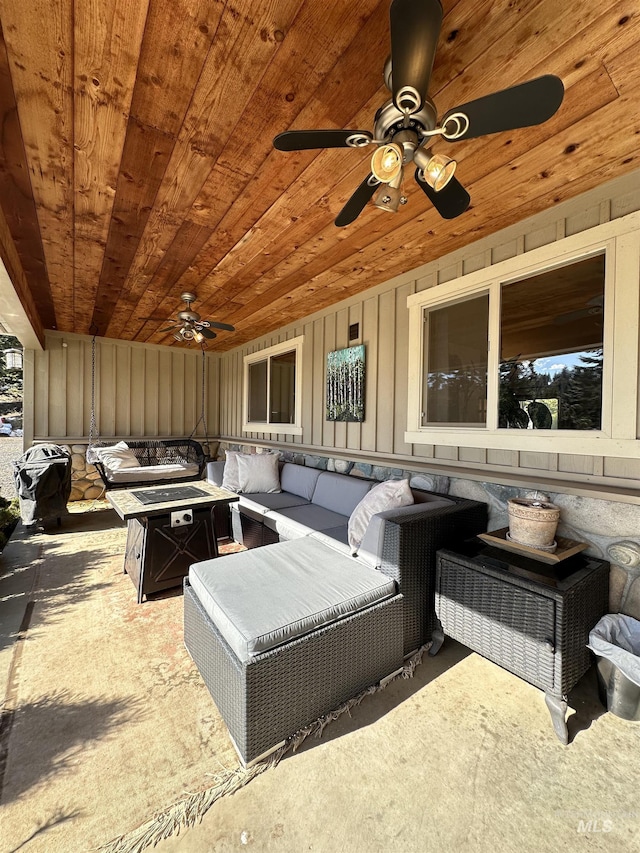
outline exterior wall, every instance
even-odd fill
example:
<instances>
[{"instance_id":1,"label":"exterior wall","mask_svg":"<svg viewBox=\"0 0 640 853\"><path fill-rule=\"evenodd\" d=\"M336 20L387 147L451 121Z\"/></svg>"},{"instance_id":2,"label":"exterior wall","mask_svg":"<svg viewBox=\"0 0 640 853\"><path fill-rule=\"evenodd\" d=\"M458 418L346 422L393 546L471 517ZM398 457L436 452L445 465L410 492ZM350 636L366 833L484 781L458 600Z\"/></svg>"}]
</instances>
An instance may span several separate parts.
<instances>
[{"instance_id":1,"label":"exterior wall","mask_svg":"<svg viewBox=\"0 0 640 853\"><path fill-rule=\"evenodd\" d=\"M405 442L409 356L407 296L516 257L640 210L640 171L519 224L377 287L220 357L220 434L222 439L299 447L311 453L344 453L348 458L402 465L480 480L495 480L513 485L548 489L566 488L578 493L634 500L640 481L640 458L611 457L579 454L538 452L524 446L521 450L432 444L412 444ZM289 436L242 432L242 368L245 355L303 334L303 359L302 436ZM325 369L327 352L361 342L366 347L366 390L364 423L336 423L325 420ZM359 339L348 341L349 324L360 323ZM628 285L638 289L638 271Z\"/></svg>"},{"instance_id":2,"label":"exterior wall","mask_svg":"<svg viewBox=\"0 0 640 853\"><path fill-rule=\"evenodd\" d=\"M198 424L194 438L202 442L206 436L202 420L202 350L162 347L98 338L96 342L95 375L95 415L97 436L102 440L115 441L128 438L168 438L189 436ZM47 331L44 351L26 350L24 368L24 413L25 449L35 442L46 441L67 445L73 452L73 499L97 497L102 487L96 469L86 463L84 456L90 433L91 417L92 337ZM206 369L205 416L208 437L218 434L218 361L208 352L205 356Z\"/></svg>"},{"instance_id":3,"label":"exterior wall","mask_svg":"<svg viewBox=\"0 0 640 853\"><path fill-rule=\"evenodd\" d=\"M560 535L589 543L588 553L611 561L610 610L640 618L640 459L634 458L545 453L476 447L407 444L407 382L409 358L407 297L419 291L483 269L640 210L640 171L554 209L395 279L220 357L220 427L221 449L228 447L256 450L277 446L283 457L299 463L379 479L408 476L415 485L486 501L490 508L489 530L507 526L507 500L536 489L561 507ZM302 436L242 433L242 380L244 355L292 338L304 334L303 365ZM366 346L366 383L365 422L360 423L334 423L325 420L325 363L329 351L360 343ZM352 323L360 323L360 338L349 341L348 328ZM637 278L628 285L639 288Z\"/></svg>"}]
</instances>

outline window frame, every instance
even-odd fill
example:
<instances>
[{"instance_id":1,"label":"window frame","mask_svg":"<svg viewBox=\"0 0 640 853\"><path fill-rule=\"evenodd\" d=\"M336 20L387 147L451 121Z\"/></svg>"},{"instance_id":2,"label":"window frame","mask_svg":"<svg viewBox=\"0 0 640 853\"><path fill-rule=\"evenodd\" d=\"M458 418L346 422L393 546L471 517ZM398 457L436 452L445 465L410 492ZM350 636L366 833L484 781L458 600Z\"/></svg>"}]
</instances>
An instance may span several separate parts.
<instances>
[{"instance_id":1,"label":"window frame","mask_svg":"<svg viewBox=\"0 0 640 853\"><path fill-rule=\"evenodd\" d=\"M407 302L409 313L409 348L407 426L405 441L409 443L570 454L627 457L640 457L640 443L638 439L638 407L640 288L640 214L634 213L469 274L409 296ZM595 255L605 253L605 298L603 322L603 357L602 422L600 430L517 430L498 427L498 377L501 286ZM464 427L421 425L424 353L424 316L426 310L478 295L489 291L489 317L487 419L486 426Z\"/></svg>"},{"instance_id":2,"label":"window frame","mask_svg":"<svg viewBox=\"0 0 640 853\"><path fill-rule=\"evenodd\" d=\"M249 433L261 433L295 435L302 435L302 361L304 336L300 336L266 348L244 356L243 361L243 406L242 431ZM295 351L295 383L294 387L295 403L295 418L294 423L249 422L248 418L249 406L249 366L260 361L267 360L267 407L269 407L270 359L290 351Z\"/></svg>"}]
</instances>

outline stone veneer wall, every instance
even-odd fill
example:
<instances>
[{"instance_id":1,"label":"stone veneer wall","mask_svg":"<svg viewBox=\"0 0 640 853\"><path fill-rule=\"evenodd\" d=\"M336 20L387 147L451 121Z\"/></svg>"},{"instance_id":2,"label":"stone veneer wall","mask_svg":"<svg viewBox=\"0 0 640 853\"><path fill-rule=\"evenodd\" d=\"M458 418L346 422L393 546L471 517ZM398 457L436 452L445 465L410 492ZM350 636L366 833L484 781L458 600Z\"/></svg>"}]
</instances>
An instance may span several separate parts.
<instances>
[{"instance_id":1,"label":"stone veneer wall","mask_svg":"<svg viewBox=\"0 0 640 853\"><path fill-rule=\"evenodd\" d=\"M609 605L610 612L621 612L640 620L640 508L633 504L570 495L557 492L546 492L544 496L562 509L558 531L561 536L588 543L587 554L608 560L611 565ZM281 459L315 468L379 480L408 478L412 487L444 493L485 502L489 508L488 530L494 530L508 526L507 502L510 498L531 496L531 490L428 473L375 465L334 458L311 455L280 448ZM230 449L245 452L263 452L264 448L252 445L221 442L220 451Z\"/></svg>"},{"instance_id":2,"label":"stone veneer wall","mask_svg":"<svg viewBox=\"0 0 640 853\"><path fill-rule=\"evenodd\" d=\"M92 500L101 497L104 493L104 485L96 468L86 461L87 444L74 444L70 445L62 445L71 453L72 467L72 487L69 501Z\"/></svg>"}]
</instances>

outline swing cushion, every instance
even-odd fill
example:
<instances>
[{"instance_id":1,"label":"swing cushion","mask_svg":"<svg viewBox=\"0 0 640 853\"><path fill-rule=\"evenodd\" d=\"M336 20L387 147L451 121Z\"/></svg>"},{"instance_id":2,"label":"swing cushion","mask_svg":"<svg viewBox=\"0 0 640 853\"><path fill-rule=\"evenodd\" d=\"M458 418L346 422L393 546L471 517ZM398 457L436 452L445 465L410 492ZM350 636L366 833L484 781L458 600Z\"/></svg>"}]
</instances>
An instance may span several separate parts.
<instances>
[{"instance_id":1,"label":"swing cushion","mask_svg":"<svg viewBox=\"0 0 640 853\"><path fill-rule=\"evenodd\" d=\"M187 463L181 464L173 463L169 464L140 466L115 470L108 470L110 483L140 483L179 479L190 477L197 478L199 473L199 465Z\"/></svg>"}]
</instances>

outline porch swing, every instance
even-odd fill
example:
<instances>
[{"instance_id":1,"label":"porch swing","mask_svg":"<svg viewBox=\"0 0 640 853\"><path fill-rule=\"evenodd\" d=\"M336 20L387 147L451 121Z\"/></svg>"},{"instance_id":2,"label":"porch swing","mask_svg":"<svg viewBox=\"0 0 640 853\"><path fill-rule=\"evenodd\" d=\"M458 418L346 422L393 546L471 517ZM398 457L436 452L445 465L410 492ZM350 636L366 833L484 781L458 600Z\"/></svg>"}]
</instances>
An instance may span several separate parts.
<instances>
[{"instance_id":1,"label":"porch swing","mask_svg":"<svg viewBox=\"0 0 640 853\"><path fill-rule=\"evenodd\" d=\"M202 445L194 437L200 423L204 428L207 452L210 446L205 415L205 369L206 363L204 347L202 351L202 405L201 414L188 439L135 439L109 444L99 437L96 423L95 386L96 339L94 334L92 342L91 383L91 405L89 439L86 455L87 462L95 466L104 484L105 490L133 488L137 486L160 485L201 480L208 458Z\"/></svg>"}]
</instances>

